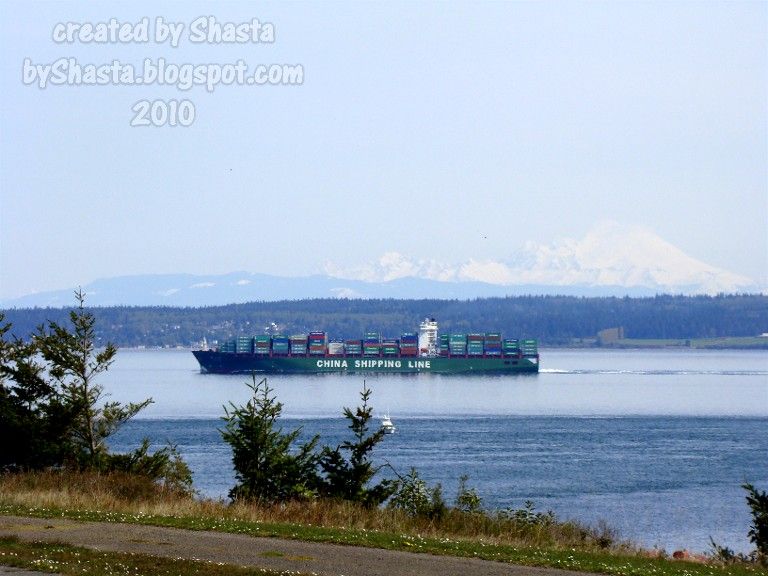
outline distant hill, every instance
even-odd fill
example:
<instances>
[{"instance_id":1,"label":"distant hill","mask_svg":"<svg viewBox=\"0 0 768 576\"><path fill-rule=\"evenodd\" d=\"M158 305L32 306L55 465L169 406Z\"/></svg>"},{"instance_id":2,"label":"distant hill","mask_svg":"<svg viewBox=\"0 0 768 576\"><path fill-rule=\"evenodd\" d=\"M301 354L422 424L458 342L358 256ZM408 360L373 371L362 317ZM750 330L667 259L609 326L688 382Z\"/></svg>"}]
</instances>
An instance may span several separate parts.
<instances>
[{"instance_id":1,"label":"distant hill","mask_svg":"<svg viewBox=\"0 0 768 576\"><path fill-rule=\"evenodd\" d=\"M126 276L98 280L82 286L90 306L208 306L261 301L297 300L311 298L334 298L463 299L485 297L556 294L576 296L605 296L616 295L645 296L655 294L647 288L625 288L618 286L556 286L534 285L507 286L473 281L442 281L412 277L399 278L387 281L371 282L320 275L293 278L243 272L236 272L222 275L175 274ZM1 302L3 308L59 307L72 305L74 287L67 289L33 294Z\"/></svg>"}]
</instances>

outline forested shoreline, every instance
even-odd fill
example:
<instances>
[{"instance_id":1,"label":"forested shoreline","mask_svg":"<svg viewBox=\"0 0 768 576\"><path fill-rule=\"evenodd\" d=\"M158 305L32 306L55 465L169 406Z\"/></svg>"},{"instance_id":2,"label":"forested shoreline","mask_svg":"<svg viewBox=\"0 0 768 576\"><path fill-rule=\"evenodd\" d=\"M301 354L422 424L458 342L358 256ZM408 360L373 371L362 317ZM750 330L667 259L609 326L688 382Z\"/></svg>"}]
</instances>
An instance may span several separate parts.
<instances>
[{"instance_id":1,"label":"forested shoreline","mask_svg":"<svg viewBox=\"0 0 768 576\"><path fill-rule=\"evenodd\" d=\"M537 337L542 345L560 346L577 344L583 339L589 342L602 329L622 326L627 339L683 339L755 336L768 332L768 295L661 296L647 298L613 297L530 296L465 300L323 299L249 303L195 308L114 306L90 308L97 320L97 341L110 342L123 347L193 346L205 338L210 342L240 335L256 335L275 324L279 333L294 334L323 329L333 338L356 338L368 330L395 337L406 331L416 331L421 320L426 317L437 318L441 332L502 332L510 337ZM6 319L12 323L14 336L26 338L47 321L62 322L67 318L69 308L5 309Z\"/></svg>"}]
</instances>

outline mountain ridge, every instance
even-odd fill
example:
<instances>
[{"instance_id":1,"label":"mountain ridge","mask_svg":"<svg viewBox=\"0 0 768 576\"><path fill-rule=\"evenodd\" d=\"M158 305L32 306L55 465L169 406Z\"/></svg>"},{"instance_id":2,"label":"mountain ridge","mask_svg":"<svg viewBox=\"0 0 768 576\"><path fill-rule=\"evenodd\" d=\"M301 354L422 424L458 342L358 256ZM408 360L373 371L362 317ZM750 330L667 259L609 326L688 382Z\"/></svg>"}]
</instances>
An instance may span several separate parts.
<instances>
[{"instance_id":1,"label":"mountain ridge","mask_svg":"<svg viewBox=\"0 0 768 576\"><path fill-rule=\"evenodd\" d=\"M143 274L99 279L82 286L90 306L208 306L255 301L297 300L315 298L407 298L468 299L486 297L532 295L595 296L651 296L659 294L767 293L766 288L749 278L712 266L692 257L646 228L607 221L597 225L581 239L565 239L547 244L528 242L501 260L482 260L473 258L457 264L409 257L394 251L387 252L375 261L347 268L331 261L325 263L325 274L290 277L242 271L223 274ZM61 307L73 305L73 287L67 289L48 291L0 301L1 307Z\"/></svg>"},{"instance_id":2,"label":"mountain ridge","mask_svg":"<svg viewBox=\"0 0 768 576\"><path fill-rule=\"evenodd\" d=\"M341 279L323 275L317 275L291 278L261 274L240 272L218 275L169 274L127 276L101 279L82 286L88 306L209 306L257 301L299 300L314 298L396 298L426 298L467 300L472 298L555 294L567 296L653 296L654 292L641 288L570 286L554 287L533 285L517 286L502 286L479 282L447 282L409 277L379 283ZM0 302L3 308L66 307L74 303L74 288L43 292Z\"/></svg>"}]
</instances>

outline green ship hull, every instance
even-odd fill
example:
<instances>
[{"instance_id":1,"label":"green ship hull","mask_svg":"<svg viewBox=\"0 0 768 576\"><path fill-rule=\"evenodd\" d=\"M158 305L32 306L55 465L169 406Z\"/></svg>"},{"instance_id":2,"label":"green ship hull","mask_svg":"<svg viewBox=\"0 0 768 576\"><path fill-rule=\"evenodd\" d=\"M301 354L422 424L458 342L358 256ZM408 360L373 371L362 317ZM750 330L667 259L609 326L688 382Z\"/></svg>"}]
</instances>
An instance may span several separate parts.
<instances>
[{"instance_id":1,"label":"green ship hull","mask_svg":"<svg viewBox=\"0 0 768 576\"><path fill-rule=\"evenodd\" d=\"M399 374L422 373L447 374L502 374L537 373L539 369L539 359L538 354L534 356L470 357L405 357L301 356L264 356L251 353L231 353L206 350L197 350L192 352L200 364L201 372L220 374L249 374L253 372L269 374L368 373L388 373Z\"/></svg>"}]
</instances>

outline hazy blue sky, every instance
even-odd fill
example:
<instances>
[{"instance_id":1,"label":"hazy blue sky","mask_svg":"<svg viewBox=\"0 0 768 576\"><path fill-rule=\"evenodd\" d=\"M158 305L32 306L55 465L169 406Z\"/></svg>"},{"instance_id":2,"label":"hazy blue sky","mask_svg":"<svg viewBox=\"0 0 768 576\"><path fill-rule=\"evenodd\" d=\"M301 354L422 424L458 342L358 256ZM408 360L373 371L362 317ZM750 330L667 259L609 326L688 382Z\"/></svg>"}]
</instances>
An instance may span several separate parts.
<instances>
[{"instance_id":1,"label":"hazy blue sky","mask_svg":"<svg viewBox=\"0 0 768 576\"><path fill-rule=\"evenodd\" d=\"M236 270L292 275L319 273L327 260L360 264L392 249L413 257L451 261L469 258L503 258L527 240L546 242L562 237L581 237L597 222L607 219L646 226L699 260L755 278L768 278L768 91L768 2L653 2L202 4L124 3L110 7L105 4L5 2L1 9L2 81L0 88L0 298L85 283L103 276L166 272L221 273ZM21 83L24 58L47 65L62 57L73 57L82 65L161 58L178 63L302 64L305 82L299 86L218 86L212 94L200 87L184 92L168 86L53 86L43 89ZM144 16L189 24L200 15L213 15L221 22L249 22L253 17L275 25L274 44L191 44L184 33L179 48L156 44L56 44L51 35L57 22L136 22ZM190 127L129 127L137 100L184 99L194 102L197 117Z\"/></svg>"}]
</instances>

